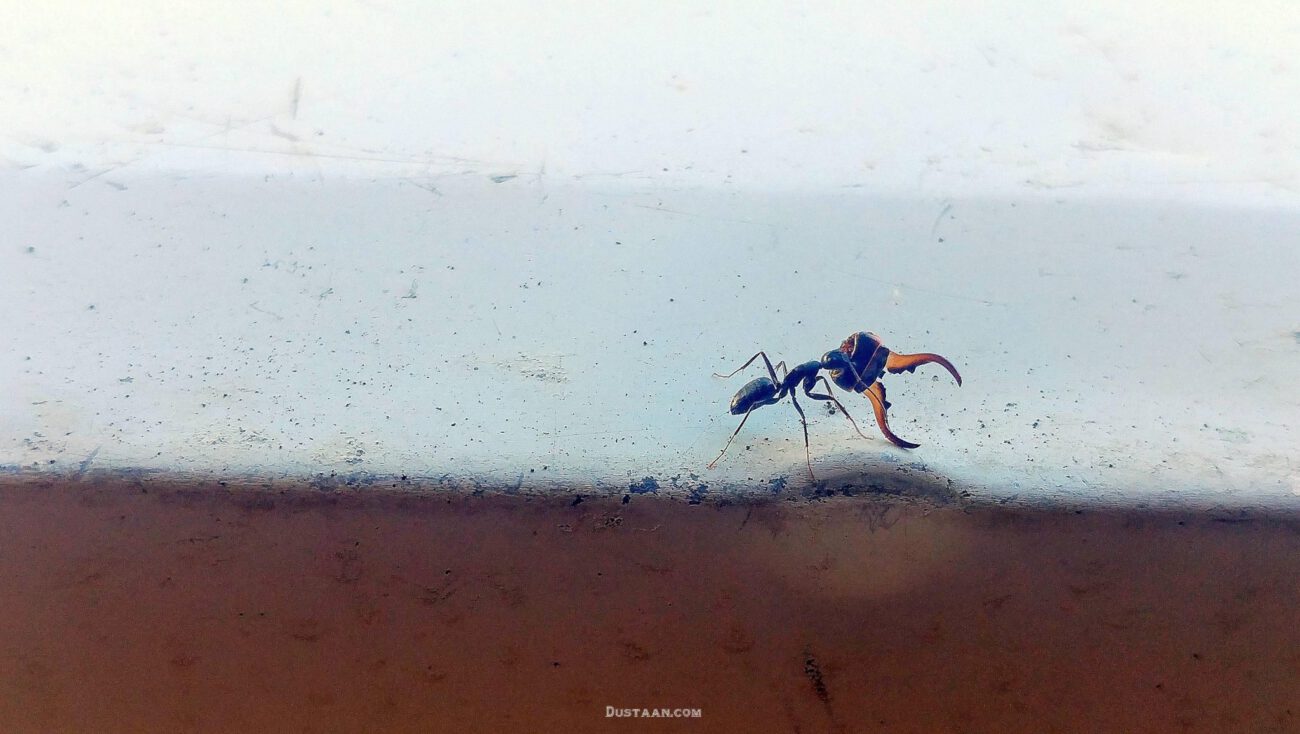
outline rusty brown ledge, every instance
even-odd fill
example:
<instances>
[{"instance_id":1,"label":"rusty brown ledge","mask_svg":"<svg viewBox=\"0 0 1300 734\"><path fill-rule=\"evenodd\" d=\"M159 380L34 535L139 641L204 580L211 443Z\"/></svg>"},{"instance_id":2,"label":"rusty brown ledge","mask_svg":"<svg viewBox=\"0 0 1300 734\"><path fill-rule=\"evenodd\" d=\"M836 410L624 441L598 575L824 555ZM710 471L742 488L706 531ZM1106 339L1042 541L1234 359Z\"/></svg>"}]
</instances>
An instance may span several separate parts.
<instances>
[{"instance_id":1,"label":"rusty brown ledge","mask_svg":"<svg viewBox=\"0 0 1300 734\"><path fill-rule=\"evenodd\" d=\"M79 480L11 476L0 480L0 725L3 731L835 731L1298 731L1300 721L1300 517L1283 513L999 506L872 495L706 502L651 496L550 496L242 486L85 477ZM666 721L606 718L607 709L699 708L701 718Z\"/></svg>"}]
</instances>

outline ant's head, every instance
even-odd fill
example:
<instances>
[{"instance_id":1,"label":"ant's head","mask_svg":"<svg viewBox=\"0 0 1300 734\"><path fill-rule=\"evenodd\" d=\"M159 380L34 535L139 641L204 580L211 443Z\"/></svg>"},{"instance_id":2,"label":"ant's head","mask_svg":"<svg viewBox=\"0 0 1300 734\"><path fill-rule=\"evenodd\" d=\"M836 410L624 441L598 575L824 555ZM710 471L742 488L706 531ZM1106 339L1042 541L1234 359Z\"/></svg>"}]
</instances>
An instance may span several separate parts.
<instances>
[{"instance_id":1,"label":"ant's head","mask_svg":"<svg viewBox=\"0 0 1300 734\"><path fill-rule=\"evenodd\" d=\"M861 351L863 359L873 353L881 344L880 338L872 332L858 332L846 338L840 346L840 351L852 359Z\"/></svg>"}]
</instances>

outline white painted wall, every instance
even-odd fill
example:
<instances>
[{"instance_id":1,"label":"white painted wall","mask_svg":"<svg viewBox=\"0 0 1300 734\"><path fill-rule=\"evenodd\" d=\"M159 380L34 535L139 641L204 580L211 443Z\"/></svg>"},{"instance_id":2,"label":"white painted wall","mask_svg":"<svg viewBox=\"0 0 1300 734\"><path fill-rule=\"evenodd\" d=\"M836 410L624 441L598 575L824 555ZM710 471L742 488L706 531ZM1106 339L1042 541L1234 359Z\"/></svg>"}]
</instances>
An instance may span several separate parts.
<instances>
[{"instance_id":1,"label":"white painted wall","mask_svg":"<svg viewBox=\"0 0 1300 734\"><path fill-rule=\"evenodd\" d=\"M481 4L367 3L202 9L159 3L95 10L76 3L14 7L0 34L0 299L10 346L0 356L0 463L16 471L146 470L230 476L401 475L541 487L574 482L626 488L650 476L666 492L766 487L804 472L798 419L787 405L757 412L719 470L704 470L735 425L725 406L744 379L714 380L760 348L789 362L814 358L857 329L875 330L899 351L939 350L963 368L964 388L931 371L888 378L895 431L924 445L911 453L855 437L841 417L810 410L816 469L875 467L877 479L923 469L973 493L999 497L1292 504L1300 494L1300 459L1295 444L1300 376L1300 172L1300 8L1285 2L1234 8L1179 4L984 4L978 12L945 3L790 9L784 4ZM865 400L846 397L869 435L875 434Z\"/></svg>"}]
</instances>

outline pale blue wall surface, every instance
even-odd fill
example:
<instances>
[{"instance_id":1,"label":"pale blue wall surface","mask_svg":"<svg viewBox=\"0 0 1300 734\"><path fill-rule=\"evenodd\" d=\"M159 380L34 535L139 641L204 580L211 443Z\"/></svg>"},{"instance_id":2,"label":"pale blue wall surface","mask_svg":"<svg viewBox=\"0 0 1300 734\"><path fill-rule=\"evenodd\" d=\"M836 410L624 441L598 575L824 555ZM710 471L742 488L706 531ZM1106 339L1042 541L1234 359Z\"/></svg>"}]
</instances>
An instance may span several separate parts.
<instances>
[{"instance_id":1,"label":"pale blue wall surface","mask_svg":"<svg viewBox=\"0 0 1300 734\"><path fill-rule=\"evenodd\" d=\"M813 359L859 328L877 332L897 351L939 351L962 368L964 388L937 370L887 377L895 432L924 446L907 453L880 439L861 397L843 397L872 441L858 439L841 418L809 405L815 470L839 482L866 466L869 484L922 476L936 486L993 498L1294 504L1300 496L1295 430L1300 411L1300 249L1300 127L1297 103L1300 13L1283 3L1224 18L1161 7L961 13L944 4L913 11L664 8L646 5L617 14L486 6L452 17L410 5L297 7L271 17L252 4L218 17L180 15L172 8L95 19L57 6L32 11L0 35L9 63L1 70L1 295L10 346L0 356L0 462L14 472L136 470L207 475L453 478L462 486L649 488L699 496L798 485L806 473L797 416L788 405L756 412L719 469L704 469L736 425L725 404L745 379L715 380L761 348L788 362Z\"/></svg>"}]
</instances>

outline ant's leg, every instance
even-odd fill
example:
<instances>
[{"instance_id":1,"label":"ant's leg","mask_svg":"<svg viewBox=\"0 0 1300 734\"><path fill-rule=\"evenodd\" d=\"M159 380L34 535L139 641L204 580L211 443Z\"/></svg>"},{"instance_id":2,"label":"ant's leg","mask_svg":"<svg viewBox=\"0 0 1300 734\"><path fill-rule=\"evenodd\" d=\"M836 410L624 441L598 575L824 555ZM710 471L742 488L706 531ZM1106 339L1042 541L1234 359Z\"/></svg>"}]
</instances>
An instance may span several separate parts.
<instances>
[{"instance_id":1,"label":"ant's leg","mask_svg":"<svg viewBox=\"0 0 1300 734\"><path fill-rule=\"evenodd\" d=\"M790 395L793 404L800 416L805 438L806 460L811 480L816 481L811 467L810 448L808 431L806 417L803 410L795 397L795 393L791 390Z\"/></svg>"},{"instance_id":2,"label":"ant's leg","mask_svg":"<svg viewBox=\"0 0 1300 734\"><path fill-rule=\"evenodd\" d=\"M717 457L710 463L706 468L713 469L723 456L728 449L732 442L743 426L754 409L760 406L756 405L747 410L741 422L728 441L724 448Z\"/></svg>"},{"instance_id":3,"label":"ant's leg","mask_svg":"<svg viewBox=\"0 0 1300 734\"><path fill-rule=\"evenodd\" d=\"M753 356L740 367L731 373L724 375L714 373L712 376L725 379L733 376L747 367L761 356L768 370L773 383L777 385L781 384L777 377L775 370L772 364L764 352L760 351Z\"/></svg>"},{"instance_id":4,"label":"ant's leg","mask_svg":"<svg viewBox=\"0 0 1300 734\"><path fill-rule=\"evenodd\" d=\"M817 400L826 401L831 401L845 416L850 422L859 436L869 440L867 436L860 429L853 418L845 408L831 393L830 385L824 375L817 378L825 385L827 391L825 394L812 392L811 388L805 387L805 394L809 397Z\"/></svg>"},{"instance_id":5,"label":"ant's leg","mask_svg":"<svg viewBox=\"0 0 1300 734\"><path fill-rule=\"evenodd\" d=\"M913 372L918 366L929 363L937 363L944 367L955 379L958 385L962 384L962 379L956 368L945 358L939 355L931 353L905 354L893 353L891 352L886 361L886 369L891 373L899 373L904 371Z\"/></svg>"},{"instance_id":6,"label":"ant's leg","mask_svg":"<svg viewBox=\"0 0 1300 734\"><path fill-rule=\"evenodd\" d=\"M863 394L871 400L878 425L886 438L896 445L909 449L918 447L919 444L908 442L896 436L890 429L887 422L886 411L890 404L885 399L885 392L882 383L876 382L867 390Z\"/></svg>"}]
</instances>

